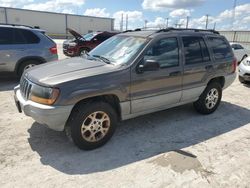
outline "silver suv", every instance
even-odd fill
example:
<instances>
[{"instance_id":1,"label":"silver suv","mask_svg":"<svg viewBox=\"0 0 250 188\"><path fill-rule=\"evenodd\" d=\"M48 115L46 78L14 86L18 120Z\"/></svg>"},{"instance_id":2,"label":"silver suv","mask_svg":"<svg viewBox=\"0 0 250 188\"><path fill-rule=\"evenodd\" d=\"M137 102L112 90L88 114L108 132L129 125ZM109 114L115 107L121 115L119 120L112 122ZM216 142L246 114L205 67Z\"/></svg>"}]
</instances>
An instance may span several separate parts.
<instances>
[{"instance_id":1,"label":"silver suv","mask_svg":"<svg viewBox=\"0 0 250 188\"><path fill-rule=\"evenodd\" d=\"M58 60L57 49L55 42L47 36L43 30L33 28L28 26L16 25L0 25L0 72L15 72L18 76L22 75L23 71L35 65L51 61Z\"/></svg>"},{"instance_id":2,"label":"silver suv","mask_svg":"<svg viewBox=\"0 0 250 188\"><path fill-rule=\"evenodd\" d=\"M57 63L47 64L32 68L23 74L20 85L15 88L15 99L18 109L38 122L58 131L67 131L77 146L82 149L93 149L101 146L109 140L115 131L117 121L133 118L141 115L193 102L195 110L202 114L209 114L214 112L220 104L223 89L231 85L236 76L235 72L237 63L228 41L216 31L191 30L169 29L154 31L139 31L122 33L108 39L83 57L67 59Z\"/></svg>"}]
</instances>

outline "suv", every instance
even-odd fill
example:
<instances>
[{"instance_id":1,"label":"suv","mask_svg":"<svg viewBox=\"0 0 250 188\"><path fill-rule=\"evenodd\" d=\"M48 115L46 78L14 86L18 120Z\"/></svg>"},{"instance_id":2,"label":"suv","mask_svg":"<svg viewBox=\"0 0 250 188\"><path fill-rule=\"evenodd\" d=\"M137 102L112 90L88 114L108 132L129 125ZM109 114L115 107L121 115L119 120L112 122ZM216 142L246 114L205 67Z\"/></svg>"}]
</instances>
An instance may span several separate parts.
<instances>
[{"instance_id":1,"label":"suv","mask_svg":"<svg viewBox=\"0 0 250 188\"><path fill-rule=\"evenodd\" d=\"M140 31L123 33L112 37L84 56L77 58L63 60L59 63L49 64L32 68L23 74L20 84L14 89L17 108L38 122L58 131L64 131L71 136L75 144L82 149L93 149L101 146L109 140L114 132L118 121L132 118L149 113L189 103L193 103L196 110L202 114L209 114L214 112L220 104L223 89L227 88L235 80L236 60L228 41L216 31L198 30L194 29L184 30L172 28L155 31Z\"/></svg>"},{"instance_id":2,"label":"suv","mask_svg":"<svg viewBox=\"0 0 250 188\"><path fill-rule=\"evenodd\" d=\"M56 45L53 40L46 36L43 30L33 28L28 26L16 25L1 24L0 27L0 72L14 72L20 77L25 70L35 65L51 61L58 60L57 49Z\"/></svg>"},{"instance_id":3,"label":"suv","mask_svg":"<svg viewBox=\"0 0 250 188\"><path fill-rule=\"evenodd\" d=\"M74 37L74 39L70 40L64 41L63 46L63 51L64 55L71 57L79 56L85 53L86 52L88 52L104 41L113 36L119 33L115 32L106 32L108 31L102 32L95 32L89 33L83 36L71 29L68 29L68 30Z\"/></svg>"}]
</instances>

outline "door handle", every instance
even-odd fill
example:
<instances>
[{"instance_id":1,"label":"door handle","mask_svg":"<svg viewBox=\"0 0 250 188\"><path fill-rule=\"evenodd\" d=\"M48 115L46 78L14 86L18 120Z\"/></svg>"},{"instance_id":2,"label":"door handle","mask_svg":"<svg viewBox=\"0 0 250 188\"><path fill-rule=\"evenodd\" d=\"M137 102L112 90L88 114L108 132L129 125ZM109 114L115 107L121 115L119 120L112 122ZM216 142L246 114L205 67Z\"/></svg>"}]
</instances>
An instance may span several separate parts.
<instances>
[{"instance_id":1,"label":"door handle","mask_svg":"<svg viewBox=\"0 0 250 188\"><path fill-rule=\"evenodd\" d=\"M177 76L181 75L181 71L174 71L176 72L172 72L168 75L171 76Z\"/></svg>"},{"instance_id":2,"label":"door handle","mask_svg":"<svg viewBox=\"0 0 250 188\"><path fill-rule=\"evenodd\" d=\"M213 65L209 65L205 66L206 71L207 70L209 70L213 69Z\"/></svg>"}]
</instances>

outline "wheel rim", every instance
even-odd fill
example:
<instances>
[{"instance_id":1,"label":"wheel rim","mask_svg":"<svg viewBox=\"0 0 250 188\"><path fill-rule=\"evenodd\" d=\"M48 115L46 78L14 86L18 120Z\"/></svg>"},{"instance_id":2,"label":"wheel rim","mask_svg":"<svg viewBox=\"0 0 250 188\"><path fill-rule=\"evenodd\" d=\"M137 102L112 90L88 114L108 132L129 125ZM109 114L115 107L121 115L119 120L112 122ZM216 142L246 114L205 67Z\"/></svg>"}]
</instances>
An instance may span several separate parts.
<instances>
[{"instance_id":1,"label":"wheel rim","mask_svg":"<svg viewBox=\"0 0 250 188\"><path fill-rule=\"evenodd\" d=\"M35 66L35 64L29 64L25 66L24 69L25 70L26 70L30 68Z\"/></svg>"},{"instance_id":2,"label":"wheel rim","mask_svg":"<svg viewBox=\"0 0 250 188\"><path fill-rule=\"evenodd\" d=\"M86 50L82 50L80 53L81 56L83 56L89 52Z\"/></svg>"},{"instance_id":3,"label":"wheel rim","mask_svg":"<svg viewBox=\"0 0 250 188\"><path fill-rule=\"evenodd\" d=\"M205 103L207 108L210 109L214 108L216 105L218 101L219 97L219 93L217 89L215 88L214 88L210 90L207 95Z\"/></svg>"},{"instance_id":4,"label":"wheel rim","mask_svg":"<svg viewBox=\"0 0 250 188\"><path fill-rule=\"evenodd\" d=\"M81 132L83 139L89 142L96 142L104 138L108 132L109 128L110 128L111 122L109 117L105 112L101 111L97 111L92 113L88 116L85 118L81 127Z\"/></svg>"}]
</instances>

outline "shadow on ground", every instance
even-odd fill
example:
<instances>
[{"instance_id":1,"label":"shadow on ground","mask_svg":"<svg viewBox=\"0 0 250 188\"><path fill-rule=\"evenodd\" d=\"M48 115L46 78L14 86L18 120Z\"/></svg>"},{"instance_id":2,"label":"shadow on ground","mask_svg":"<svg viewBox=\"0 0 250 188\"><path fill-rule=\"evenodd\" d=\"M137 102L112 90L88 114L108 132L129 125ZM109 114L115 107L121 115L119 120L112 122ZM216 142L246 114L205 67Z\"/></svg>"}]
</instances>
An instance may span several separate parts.
<instances>
[{"instance_id":1,"label":"shadow on ground","mask_svg":"<svg viewBox=\"0 0 250 188\"><path fill-rule=\"evenodd\" d=\"M17 78L14 74L8 73L9 74L5 73L1 73L0 78L0 92L3 91L8 91L13 90L15 86L19 84L19 78Z\"/></svg>"},{"instance_id":2,"label":"shadow on ground","mask_svg":"<svg viewBox=\"0 0 250 188\"><path fill-rule=\"evenodd\" d=\"M180 150L183 148L191 146L228 132L243 126L250 122L250 110L241 107L227 102L222 102L220 108L213 114L205 116L198 114L193 110L192 105L187 105L144 116L121 123L112 139L104 147L91 151L82 151L75 147L73 143L69 142L64 133L53 131L35 122L28 131L30 135L29 142L32 149L38 153L42 164L51 166L57 170L67 174L86 174L103 171L111 170L116 168L152 157L159 154L174 150Z\"/></svg>"}]
</instances>

